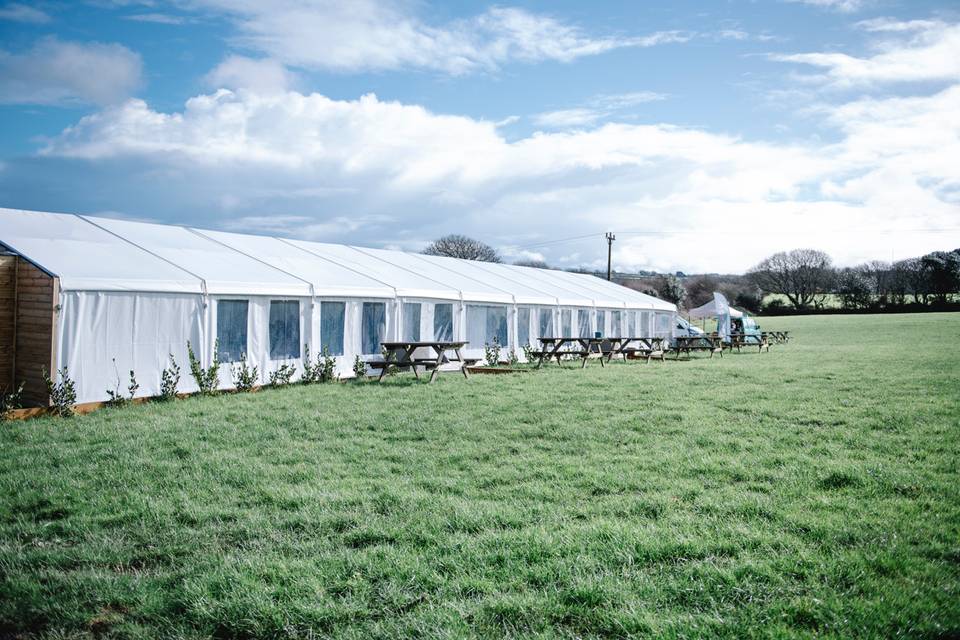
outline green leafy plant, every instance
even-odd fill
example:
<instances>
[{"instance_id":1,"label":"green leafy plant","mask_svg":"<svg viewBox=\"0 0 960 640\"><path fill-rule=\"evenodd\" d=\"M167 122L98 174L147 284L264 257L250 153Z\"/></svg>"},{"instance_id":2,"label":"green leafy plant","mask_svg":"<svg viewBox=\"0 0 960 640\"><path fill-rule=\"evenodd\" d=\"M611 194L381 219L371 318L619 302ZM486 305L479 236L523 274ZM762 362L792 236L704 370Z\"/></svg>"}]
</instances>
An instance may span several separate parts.
<instances>
[{"instance_id":1,"label":"green leafy plant","mask_svg":"<svg viewBox=\"0 0 960 640\"><path fill-rule=\"evenodd\" d=\"M361 380L365 379L367 366L363 359L358 355L356 355L354 360L353 367L353 371L354 375L357 380Z\"/></svg>"},{"instance_id":2,"label":"green leafy plant","mask_svg":"<svg viewBox=\"0 0 960 640\"><path fill-rule=\"evenodd\" d=\"M176 399L178 386L180 378L180 367L176 362L173 355L169 353L169 359L170 365L162 370L161 375L161 392L159 398L162 400L172 400Z\"/></svg>"},{"instance_id":3,"label":"green leafy plant","mask_svg":"<svg viewBox=\"0 0 960 640\"><path fill-rule=\"evenodd\" d=\"M337 379L336 372L336 358L330 355L328 347L324 346L321 353L317 357L315 361L311 361L309 347L305 345L304 371L300 380L304 384L311 384L321 382L330 382Z\"/></svg>"},{"instance_id":4,"label":"green leafy plant","mask_svg":"<svg viewBox=\"0 0 960 640\"><path fill-rule=\"evenodd\" d=\"M4 420L9 419L13 411L22 407L22 396L25 383L21 381L20 385L14 388L0 392L0 420Z\"/></svg>"},{"instance_id":5,"label":"green leafy plant","mask_svg":"<svg viewBox=\"0 0 960 640\"><path fill-rule=\"evenodd\" d=\"M527 362L531 362L535 360L533 353L536 349L530 344L522 344L522 349L524 357Z\"/></svg>"},{"instance_id":6,"label":"green leafy plant","mask_svg":"<svg viewBox=\"0 0 960 640\"><path fill-rule=\"evenodd\" d=\"M312 384L318 382L321 368L320 358L319 355L316 364L311 359L311 354L308 344L304 344L303 372L299 381L302 384Z\"/></svg>"},{"instance_id":7,"label":"green leafy plant","mask_svg":"<svg viewBox=\"0 0 960 640\"><path fill-rule=\"evenodd\" d=\"M194 379L202 395L213 395L217 393L219 380L219 371L220 363L218 357L218 340L214 343L213 356L213 361L210 367L204 368L195 354L189 341L187 342L188 356L191 375Z\"/></svg>"},{"instance_id":8,"label":"green leafy plant","mask_svg":"<svg viewBox=\"0 0 960 640\"><path fill-rule=\"evenodd\" d=\"M134 370L130 370L129 375L129 383L127 389L127 396L120 391L120 381L118 371L116 376L117 381L115 389L107 389L106 392L108 397L107 404L114 407L123 407L135 398L136 393L140 386L136 379ZM112 359L114 366L116 373L116 360Z\"/></svg>"},{"instance_id":9,"label":"green leafy plant","mask_svg":"<svg viewBox=\"0 0 960 640\"><path fill-rule=\"evenodd\" d=\"M498 337L494 336L492 343L487 343L484 345L485 361L487 365L492 367L498 365L500 361L501 347Z\"/></svg>"},{"instance_id":10,"label":"green leafy plant","mask_svg":"<svg viewBox=\"0 0 960 640\"><path fill-rule=\"evenodd\" d=\"M42 377L46 386L52 410L54 414L62 417L72 417L75 412L74 408L77 402L75 383L69 376L67 367L63 367L58 373L60 379L59 383L53 380L45 368L42 369Z\"/></svg>"},{"instance_id":11,"label":"green leafy plant","mask_svg":"<svg viewBox=\"0 0 960 640\"><path fill-rule=\"evenodd\" d=\"M269 374L269 385L275 387L282 386L290 384L293 376L296 372L296 368L294 364L285 363L277 369Z\"/></svg>"},{"instance_id":12,"label":"green leafy plant","mask_svg":"<svg viewBox=\"0 0 960 640\"><path fill-rule=\"evenodd\" d=\"M259 380L259 370L257 366L252 366L248 365L245 353L242 353L239 363L232 364L232 374L235 387L238 392L248 392L253 390Z\"/></svg>"},{"instance_id":13,"label":"green leafy plant","mask_svg":"<svg viewBox=\"0 0 960 640\"><path fill-rule=\"evenodd\" d=\"M321 382L331 382L337 380L336 369L336 358L330 354L327 346L323 346L320 376Z\"/></svg>"},{"instance_id":14,"label":"green leafy plant","mask_svg":"<svg viewBox=\"0 0 960 640\"><path fill-rule=\"evenodd\" d=\"M519 362L519 358L515 349L509 349L508 353L508 357L510 366L516 366Z\"/></svg>"}]
</instances>

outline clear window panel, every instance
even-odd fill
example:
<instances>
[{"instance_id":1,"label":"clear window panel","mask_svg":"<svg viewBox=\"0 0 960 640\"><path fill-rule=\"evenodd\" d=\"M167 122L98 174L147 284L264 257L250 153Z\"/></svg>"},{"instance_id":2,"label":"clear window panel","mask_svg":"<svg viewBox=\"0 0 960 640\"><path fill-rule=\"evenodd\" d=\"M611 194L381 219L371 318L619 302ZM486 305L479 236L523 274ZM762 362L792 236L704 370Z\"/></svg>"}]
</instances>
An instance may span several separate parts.
<instances>
[{"instance_id":1,"label":"clear window panel","mask_svg":"<svg viewBox=\"0 0 960 640\"><path fill-rule=\"evenodd\" d=\"M217 356L221 362L237 362L247 353L248 301L244 300L218 300L217 305L217 343L218 347Z\"/></svg>"},{"instance_id":2,"label":"clear window panel","mask_svg":"<svg viewBox=\"0 0 960 640\"><path fill-rule=\"evenodd\" d=\"M482 348L486 345L493 344L495 338L503 348L508 346L507 307L481 305L467 305L467 324L466 331L469 347L473 349Z\"/></svg>"},{"instance_id":3,"label":"clear window panel","mask_svg":"<svg viewBox=\"0 0 960 640\"><path fill-rule=\"evenodd\" d=\"M622 311L616 310L611 312L611 337L623 337L620 335L622 332Z\"/></svg>"},{"instance_id":4,"label":"clear window panel","mask_svg":"<svg viewBox=\"0 0 960 640\"><path fill-rule=\"evenodd\" d=\"M572 318L572 310L564 309L561 313L561 337L573 337Z\"/></svg>"},{"instance_id":5,"label":"clear window panel","mask_svg":"<svg viewBox=\"0 0 960 640\"><path fill-rule=\"evenodd\" d=\"M453 304L436 304L434 307L434 319L433 323L434 329L434 339L438 341L446 341L448 342L453 340Z\"/></svg>"},{"instance_id":6,"label":"clear window panel","mask_svg":"<svg viewBox=\"0 0 960 640\"><path fill-rule=\"evenodd\" d=\"M421 304L417 303L404 303L402 308L403 320L403 332L402 339L414 342L420 341Z\"/></svg>"},{"instance_id":7,"label":"clear window panel","mask_svg":"<svg viewBox=\"0 0 960 640\"><path fill-rule=\"evenodd\" d=\"M517 324L518 322L518 342L521 347L530 344L530 308L524 307L520 307L518 310Z\"/></svg>"},{"instance_id":8,"label":"clear window panel","mask_svg":"<svg viewBox=\"0 0 960 640\"><path fill-rule=\"evenodd\" d=\"M597 331L601 333L602 337L607 335L606 319L606 312L600 309L597 313Z\"/></svg>"},{"instance_id":9,"label":"clear window panel","mask_svg":"<svg viewBox=\"0 0 960 640\"><path fill-rule=\"evenodd\" d=\"M346 305L344 302L332 302L322 301L320 307L321 311L320 326L321 343L320 349L326 348L330 355L338 356L344 354L344 329Z\"/></svg>"},{"instance_id":10,"label":"clear window panel","mask_svg":"<svg viewBox=\"0 0 960 640\"><path fill-rule=\"evenodd\" d=\"M590 318L591 314L590 310L582 309L578 311L578 335L585 338L593 336Z\"/></svg>"},{"instance_id":11,"label":"clear window panel","mask_svg":"<svg viewBox=\"0 0 960 640\"><path fill-rule=\"evenodd\" d=\"M386 329L386 304L379 302L364 302L362 306L361 332L362 353L369 355L381 353L381 344L384 340Z\"/></svg>"},{"instance_id":12,"label":"clear window panel","mask_svg":"<svg viewBox=\"0 0 960 640\"><path fill-rule=\"evenodd\" d=\"M638 321L637 319L638 315L636 311L627 311L627 336L624 337L636 337L638 333Z\"/></svg>"},{"instance_id":13,"label":"clear window panel","mask_svg":"<svg viewBox=\"0 0 960 640\"><path fill-rule=\"evenodd\" d=\"M299 301L279 301L275 300L270 302L269 323L270 358L274 360L293 359L300 357L300 312Z\"/></svg>"},{"instance_id":14,"label":"clear window panel","mask_svg":"<svg viewBox=\"0 0 960 640\"><path fill-rule=\"evenodd\" d=\"M655 333L655 337L671 337L672 333L671 324L671 319L672 315L667 313L657 313L655 317L656 326Z\"/></svg>"},{"instance_id":15,"label":"clear window panel","mask_svg":"<svg viewBox=\"0 0 960 640\"><path fill-rule=\"evenodd\" d=\"M553 309L539 309L538 327L539 329L539 337L554 337L553 316Z\"/></svg>"}]
</instances>

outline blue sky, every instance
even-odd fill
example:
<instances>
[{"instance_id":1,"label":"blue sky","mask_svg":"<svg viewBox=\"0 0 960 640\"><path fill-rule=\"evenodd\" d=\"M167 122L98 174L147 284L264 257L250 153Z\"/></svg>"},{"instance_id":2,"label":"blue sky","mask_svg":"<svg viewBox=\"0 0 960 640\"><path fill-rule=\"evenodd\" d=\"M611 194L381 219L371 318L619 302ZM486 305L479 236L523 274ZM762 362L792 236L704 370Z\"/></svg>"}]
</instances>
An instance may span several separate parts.
<instances>
[{"instance_id":1,"label":"blue sky","mask_svg":"<svg viewBox=\"0 0 960 640\"><path fill-rule=\"evenodd\" d=\"M912 0L734 0L711 2L524 2L520 3L293 0L95 0L68 2L0 3L0 206L85 213L415 250L442 233L463 232L495 245L509 259L542 258L561 266L601 266L605 261L604 231L616 231L615 266L692 271L741 271L775 250L807 246L825 249L842 265L960 247L960 8L955 3Z\"/></svg>"}]
</instances>

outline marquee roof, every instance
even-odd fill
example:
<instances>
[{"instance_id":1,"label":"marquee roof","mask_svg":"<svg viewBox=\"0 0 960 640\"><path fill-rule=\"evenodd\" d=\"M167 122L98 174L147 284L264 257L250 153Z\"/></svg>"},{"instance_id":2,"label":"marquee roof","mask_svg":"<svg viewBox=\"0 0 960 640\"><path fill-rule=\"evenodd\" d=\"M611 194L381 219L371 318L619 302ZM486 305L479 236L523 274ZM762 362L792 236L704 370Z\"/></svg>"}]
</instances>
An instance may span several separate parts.
<instances>
[{"instance_id":1,"label":"marquee roof","mask_svg":"<svg viewBox=\"0 0 960 640\"><path fill-rule=\"evenodd\" d=\"M201 293L216 295L261 295L372 298L432 298L496 304L522 304L641 309L676 311L672 304L590 275L351 246L70 214L26 211L0 208L0 243L60 279L61 290L72 290Z\"/></svg>"}]
</instances>

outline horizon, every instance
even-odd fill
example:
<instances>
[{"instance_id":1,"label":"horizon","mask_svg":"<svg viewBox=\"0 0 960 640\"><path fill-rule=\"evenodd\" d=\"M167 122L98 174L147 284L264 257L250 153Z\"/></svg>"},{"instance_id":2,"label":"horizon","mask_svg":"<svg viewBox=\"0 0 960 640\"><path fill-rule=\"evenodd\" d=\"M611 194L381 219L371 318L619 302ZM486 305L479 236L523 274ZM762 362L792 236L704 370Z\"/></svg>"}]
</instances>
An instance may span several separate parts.
<instances>
[{"instance_id":1,"label":"horizon","mask_svg":"<svg viewBox=\"0 0 960 640\"><path fill-rule=\"evenodd\" d=\"M465 3L451 7L439 3L369 0L347 4L322 0L286 1L269 5L221 0L94 1L67 6L44 2L0 3L0 132L0 207L54 211L416 252L440 236L458 232L494 246L506 260L541 259L556 268L606 270L606 231L614 231L613 271L706 274L742 273L773 252L803 247L824 250L840 267L871 260L893 261L960 247L960 10L949 2L878 0L798 0L636 7L628 3Z\"/></svg>"}]
</instances>

